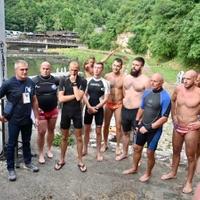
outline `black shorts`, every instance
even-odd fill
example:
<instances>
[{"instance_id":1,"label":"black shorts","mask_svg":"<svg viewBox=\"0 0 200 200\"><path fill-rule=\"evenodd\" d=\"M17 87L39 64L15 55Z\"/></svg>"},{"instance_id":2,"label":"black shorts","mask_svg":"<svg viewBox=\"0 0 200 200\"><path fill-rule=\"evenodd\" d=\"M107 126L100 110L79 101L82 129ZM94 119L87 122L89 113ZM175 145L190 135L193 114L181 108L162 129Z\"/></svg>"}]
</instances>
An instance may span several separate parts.
<instances>
[{"instance_id":1,"label":"black shorts","mask_svg":"<svg viewBox=\"0 0 200 200\"><path fill-rule=\"evenodd\" d=\"M132 130L132 128L136 128L134 127L135 125L135 120L138 109L139 108L133 109L128 109L124 107L122 107L121 117L122 123L122 127L124 132L128 132Z\"/></svg>"},{"instance_id":2,"label":"black shorts","mask_svg":"<svg viewBox=\"0 0 200 200\"><path fill-rule=\"evenodd\" d=\"M74 128L77 129L81 129L82 127L82 112L80 111L76 112L78 111L74 112L76 111L71 112L67 112L63 110L62 109L61 118L60 127L63 129L69 129L71 124L71 119L73 122Z\"/></svg>"},{"instance_id":3,"label":"black shorts","mask_svg":"<svg viewBox=\"0 0 200 200\"><path fill-rule=\"evenodd\" d=\"M137 133L136 137L136 141L135 143L140 146L144 146L144 145L147 141L147 145L148 149L155 151L157 148L158 143L161 135L162 133L162 128L157 129L152 131L146 132L148 133L143 134L139 132Z\"/></svg>"},{"instance_id":4,"label":"black shorts","mask_svg":"<svg viewBox=\"0 0 200 200\"><path fill-rule=\"evenodd\" d=\"M89 114L87 111L87 107L85 110L84 120L84 124L92 124L93 116L95 117L95 122L96 126L102 126L103 122L104 112L103 108L98 109L98 112L93 114Z\"/></svg>"}]
</instances>

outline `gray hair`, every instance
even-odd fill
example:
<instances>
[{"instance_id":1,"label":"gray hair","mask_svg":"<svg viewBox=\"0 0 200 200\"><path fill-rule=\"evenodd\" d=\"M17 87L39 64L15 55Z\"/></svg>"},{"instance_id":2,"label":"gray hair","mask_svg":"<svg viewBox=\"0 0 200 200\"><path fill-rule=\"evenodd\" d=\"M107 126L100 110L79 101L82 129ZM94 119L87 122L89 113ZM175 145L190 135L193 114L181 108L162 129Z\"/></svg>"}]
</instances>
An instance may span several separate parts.
<instances>
[{"instance_id":1,"label":"gray hair","mask_svg":"<svg viewBox=\"0 0 200 200\"><path fill-rule=\"evenodd\" d=\"M14 69L17 69L19 64L23 64L24 66L28 67L28 63L24 60L17 60L14 65Z\"/></svg>"}]
</instances>

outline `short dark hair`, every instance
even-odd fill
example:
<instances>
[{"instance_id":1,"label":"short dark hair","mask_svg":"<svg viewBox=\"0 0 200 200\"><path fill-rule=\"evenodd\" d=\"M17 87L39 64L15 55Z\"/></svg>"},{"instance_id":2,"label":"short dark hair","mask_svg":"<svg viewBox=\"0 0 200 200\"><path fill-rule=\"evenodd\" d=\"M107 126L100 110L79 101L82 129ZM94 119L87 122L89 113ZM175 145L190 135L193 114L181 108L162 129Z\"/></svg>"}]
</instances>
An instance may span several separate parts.
<instances>
[{"instance_id":1,"label":"short dark hair","mask_svg":"<svg viewBox=\"0 0 200 200\"><path fill-rule=\"evenodd\" d=\"M95 64L103 66L101 67L104 68L104 63L102 62L96 62Z\"/></svg>"},{"instance_id":2,"label":"short dark hair","mask_svg":"<svg viewBox=\"0 0 200 200\"><path fill-rule=\"evenodd\" d=\"M116 61L121 64L122 67L123 64L123 60L120 58L115 58L114 61Z\"/></svg>"},{"instance_id":3,"label":"short dark hair","mask_svg":"<svg viewBox=\"0 0 200 200\"><path fill-rule=\"evenodd\" d=\"M145 61L143 57L137 57L133 60L139 61L138 62L142 63L142 67L143 65L144 67Z\"/></svg>"}]
</instances>

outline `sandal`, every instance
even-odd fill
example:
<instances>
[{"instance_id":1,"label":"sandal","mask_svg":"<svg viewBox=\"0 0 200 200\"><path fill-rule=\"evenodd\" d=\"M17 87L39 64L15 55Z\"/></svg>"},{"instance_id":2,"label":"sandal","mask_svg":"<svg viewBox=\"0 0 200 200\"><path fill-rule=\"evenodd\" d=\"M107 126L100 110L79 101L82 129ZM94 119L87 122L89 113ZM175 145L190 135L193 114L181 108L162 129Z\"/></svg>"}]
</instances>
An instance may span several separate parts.
<instances>
[{"instance_id":1,"label":"sandal","mask_svg":"<svg viewBox=\"0 0 200 200\"><path fill-rule=\"evenodd\" d=\"M87 171L87 168L85 164L81 164L83 165L79 164L77 165L80 171L84 173L85 172Z\"/></svg>"},{"instance_id":2,"label":"sandal","mask_svg":"<svg viewBox=\"0 0 200 200\"><path fill-rule=\"evenodd\" d=\"M64 163L59 163L59 161L55 164L54 168L55 170L59 170L63 168L62 167L65 165L65 161Z\"/></svg>"}]
</instances>

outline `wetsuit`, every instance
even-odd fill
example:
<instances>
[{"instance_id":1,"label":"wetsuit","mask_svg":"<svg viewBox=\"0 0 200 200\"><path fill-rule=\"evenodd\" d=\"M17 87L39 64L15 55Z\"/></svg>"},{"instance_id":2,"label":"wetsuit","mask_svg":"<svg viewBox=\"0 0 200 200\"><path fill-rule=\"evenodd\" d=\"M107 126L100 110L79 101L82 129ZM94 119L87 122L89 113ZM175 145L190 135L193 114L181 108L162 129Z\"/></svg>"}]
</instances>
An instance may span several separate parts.
<instances>
[{"instance_id":1,"label":"wetsuit","mask_svg":"<svg viewBox=\"0 0 200 200\"><path fill-rule=\"evenodd\" d=\"M110 92L109 82L103 78L97 79L93 77L88 80L87 90L86 92L88 95L88 100L90 105L94 107L95 106L99 104L101 99L105 96L103 95L109 94ZM91 124L93 119L93 115L95 118L95 122L97 126L101 126L103 123L103 118L104 112L103 107L102 107L97 110L99 111L93 114L89 114L87 108L85 109L84 122L86 124Z\"/></svg>"},{"instance_id":2,"label":"wetsuit","mask_svg":"<svg viewBox=\"0 0 200 200\"><path fill-rule=\"evenodd\" d=\"M79 129L82 128L82 117L81 102L76 100L77 99L74 99L63 103L61 117L61 121L60 125L62 129L69 129L71 122L71 120L73 120L73 124L75 128ZM72 95L74 94L72 85L70 80L69 77L63 77L60 81L59 87L59 91L64 91L64 95ZM84 91L86 90L87 82L85 79L79 76L78 75L76 81L78 89Z\"/></svg>"},{"instance_id":3,"label":"wetsuit","mask_svg":"<svg viewBox=\"0 0 200 200\"><path fill-rule=\"evenodd\" d=\"M40 120L50 119L53 118L57 118L58 114L57 103L58 102L57 95L57 90L59 83L59 78L55 77L51 75L47 77L44 77L40 75L35 77L31 80L33 80L35 84L36 94L38 101L40 110L39 114L40 118Z\"/></svg>"},{"instance_id":4,"label":"wetsuit","mask_svg":"<svg viewBox=\"0 0 200 200\"><path fill-rule=\"evenodd\" d=\"M168 117L170 112L171 106L171 102L169 94L164 90L161 88L162 89L156 91L154 90L145 90L142 100L141 107L144 111L143 116L140 127L143 126L148 130L148 132L143 134L139 132L137 134L136 140L136 144L143 146L147 141L147 147L150 149L155 151L162 132L162 126L156 129L152 129L152 123L158 120L159 118L164 117Z\"/></svg>"}]
</instances>

